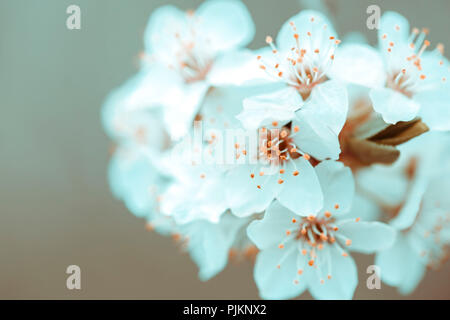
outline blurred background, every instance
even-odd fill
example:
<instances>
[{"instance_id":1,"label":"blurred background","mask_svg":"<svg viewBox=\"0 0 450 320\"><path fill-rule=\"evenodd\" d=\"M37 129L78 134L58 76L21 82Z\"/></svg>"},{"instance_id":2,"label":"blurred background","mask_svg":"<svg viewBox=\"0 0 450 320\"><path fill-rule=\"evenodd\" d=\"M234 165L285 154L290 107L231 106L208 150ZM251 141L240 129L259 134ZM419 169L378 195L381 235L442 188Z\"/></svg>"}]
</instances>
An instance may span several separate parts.
<instances>
[{"instance_id":1,"label":"blurred background","mask_svg":"<svg viewBox=\"0 0 450 320\"><path fill-rule=\"evenodd\" d=\"M93 299L246 299L257 298L257 290L253 281L251 263L229 264L226 270L208 282L198 281L196 265L171 240L145 230L145 222L129 213L121 202L113 198L108 186L106 174L111 144L100 124L100 110L106 94L137 72L139 52L143 49L142 36L149 16L156 7L170 3L184 9L196 8L202 1L186 0L1 0L0 6L0 299ZM377 33L366 28L366 8L371 4L378 4L382 11L395 10L406 16L414 27L429 27L431 44L441 42L450 49L449 29L450 1L446 0L334 0L328 1L340 36L352 30L362 31L374 45ZM282 23L302 8L299 0L245 0L258 29L250 48L262 47L266 34L276 35ZM406 298L419 299L450 299L450 270L448 262L440 271L428 273L413 295ZM364 266L372 264L374 258L356 255L359 265L360 284L355 294L355 299L402 299L395 289L383 284L381 290L368 290L364 284L367 277ZM66 267L72 264L81 266L81 290L66 290ZM67 30L66 25L66 9L71 3L81 7L81 30ZM300 298L311 298L307 293Z\"/></svg>"}]
</instances>

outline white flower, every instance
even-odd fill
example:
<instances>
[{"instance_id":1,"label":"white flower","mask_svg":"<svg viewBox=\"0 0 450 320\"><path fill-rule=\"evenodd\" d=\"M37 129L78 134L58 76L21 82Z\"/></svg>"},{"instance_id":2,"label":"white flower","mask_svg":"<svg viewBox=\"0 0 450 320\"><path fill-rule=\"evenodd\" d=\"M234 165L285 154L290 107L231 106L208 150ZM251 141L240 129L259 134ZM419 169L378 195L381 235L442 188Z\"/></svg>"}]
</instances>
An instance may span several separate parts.
<instances>
[{"instance_id":1,"label":"white flower","mask_svg":"<svg viewBox=\"0 0 450 320\"><path fill-rule=\"evenodd\" d=\"M283 112L289 108L289 103L284 94L295 97L299 97L298 93L286 90L277 92L280 112L272 109L267 110L263 100L254 99L251 114L248 106L238 117L251 132L260 126L264 125L259 131L257 162L250 161L246 164L237 166L228 173L226 182L228 203L233 213L239 216L247 216L256 212L262 212L275 197L285 206L300 215L306 215L321 208L323 199L317 178L310 161L330 159L338 159L340 151L338 136L345 122L348 102L346 90L335 81L327 81L312 91L310 103L304 105L291 115L285 117ZM272 119L272 123L267 123L259 114L270 115L264 119ZM251 155L242 155L244 159Z\"/></svg>"},{"instance_id":2,"label":"white flower","mask_svg":"<svg viewBox=\"0 0 450 320\"><path fill-rule=\"evenodd\" d=\"M252 222L248 228L248 235L261 251L257 257L255 268L255 280L261 296L266 299L284 299L296 297L308 288L313 297L319 299L351 299L357 284L357 273L354 261L347 253L347 249L367 253L387 248L393 243L395 234L391 228L384 224L377 222L364 222L354 218L346 218L345 213L349 211L354 191L353 180L350 170L338 162L325 161L315 167L324 192L324 205L316 212L311 212L310 216L301 218L277 202L273 203L266 212L263 219Z\"/></svg>"},{"instance_id":3,"label":"white flower","mask_svg":"<svg viewBox=\"0 0 450 320\"><path fill-rule=\"evenodd\" d=\"M130 145L122 145L115 152L110 162L108 172L109 184L114 195L119 199L123 200L128 209L136 216L150 218L158 204L157 204L160 194L165 190L165 182L164 178L159 171L156 164L148 157L148 153L142 148L131 147Z\"/></svg>"},{"instance_id":4,"label":"white flower","mask_svg":"<svg viewBox=\"0 0 450 320\"><path fill-rule=\"evenodd\" d=\"M254 26L250 16L245 6L241 1L233 0L209 0L200 5L196 11L183 12L170 5L161 7L154 12L149 20L145 35L146 54L150 56L144 61L149 61L150 65L156 64L166 66L163 74L155 72L154 76L157 81L159 76L173 79L167 86L160 88L156 94L165 98L165 121L172 139L180 139L188 130L208 89L213 86L238 85L244 81L247 68L252 65L251 60L252 54L248 51L239 49L244 47L252 40L254 33Z\"/></svg>"},{"instance_id":5,"label":"white flower","mask_svg":"<svg viewBox=\"0 0 450 320\"><path fill-rule=\"evenodd\" d=\"M391 286L398 287L399 291L404 294L409 294L415 289L425 273L427 267L432 269L440 267L448 258L447 248L450 244L450 202L447 192L450 188L450 172L447 167L447 171L441 172L430 181L426 191L422 197L415 197L412 201L421 204L414 208L416 212L414 221L412 226L398 230L396 241L392 247L377 254L375 262L382 270L381 275L382 280Z\"/></svg>"},{"instance_id":6,"label":"white flower","mask_svg":"<svg viewBox=\"0 0 450 320\"><path fill-rule=\"evenodd\" d=\"M230 250L235 241L237 233L248 223L247 219L237 218L228 213L223 215L218 223L212 223L205 220L197 220L186 224L178 225L176 231L173 235L175 239L181 242L199 268L199 277L202 281L206 281L213 277L223 270L227 264Z\"/></svg>"},{"instance_id":7,"label":"white flower","mask_svg":"<svg viewBox=\"0 0 450 320\"><path fill-rule=\"evenodd\" d=\"M162 106L163 102L160 96L155 94L158 90L157 84L163 86L164 78L160 78L159 82L154 80L153 73L148 70L143 70L123 85L112 92L106 100L102 108L102 117L103 127L110 137L118 142L126 144L133 143L140 147L144 146L154 151L159 152L168 147L169 143L166 129L163 123L163 113Z\"/></svg>"},{"instance_id":8,"label":"white flower","mask_svg":"<svg viewBox=\"0 0 450 320\"><path fill-rule=\"evenodd\" d=\"M420 31L415 27L410 34L409 22L402 16L394 12L385 12L380 20L379 39L379 52L366 45L353 44L341 47L336 54L336 58L331 74L335 77L372 88L370 95L374 110L382 115L383 119L388 123L394 124L400 121L409 121L417 116L421 117L430 128L437 130L450 130L450 88L448 80L449 76L449 62L443 55L443 45L439 43L434 51L425 51L431 44L425 39L428 32L427 28Z\"/></svg>"},{"instance_id":9,"label":"white flower","mask_svg":"<svg viewBox=\"0 0 450 320\"><path fill-rule=\"evenodd\" d=\"M295 111L303 106L312 108L317 105L322 105L324 110L328 107L328 103L333 103L332 107L342 110L346 109L346 102L341 99L335 99L337 94L345 95L345 88L335 83L328 84L328 72L334 58L334 51L340 42L336 37L336 33L326 17L318 12L310 10L304 10L292 18L283 25L277 37L277 47L270 36L265 41L272 47L268 49L263 49L257 57L260 62L260 72L255 74L255 78L262 77L271 82L283 84L284 88L274 92L250 98L244 100L244 110L240 117L245 126L259 127L265 121L270 123L275 120L285 122L290 121L295 115ZM337 105L343 102L343 106Z\"/></svg>"}]
</instances>

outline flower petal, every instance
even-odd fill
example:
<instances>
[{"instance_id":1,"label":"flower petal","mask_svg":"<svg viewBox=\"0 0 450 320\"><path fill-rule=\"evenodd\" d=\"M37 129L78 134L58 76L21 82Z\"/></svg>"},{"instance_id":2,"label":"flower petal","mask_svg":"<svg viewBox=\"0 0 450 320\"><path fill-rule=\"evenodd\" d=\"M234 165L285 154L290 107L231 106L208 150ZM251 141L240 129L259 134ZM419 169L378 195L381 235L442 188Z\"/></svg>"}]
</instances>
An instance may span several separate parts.
<instances>
[{"instance_id":1,"label":"flower petal","mask_svg":"<svg viewBox=\"0 0 450 320\"><path fill-rule=\"evenodd\" d=\"M157 171L148 158L139 153L123 148L115 153L109 165L108 172L109 183L113 193L117 198L122 199L129 210L138 217L145 217L150 215L156 200L150 192L151 188L156 186L161 183L158 179L159 177Z\"/></svg>"},{"instance_id":2,"label":"flower petal","mask_svg":"<svg viewBox=\"0 0 450 320\"><path fill-rule=\"evenodd\" d=\"M189 32L188 26L188 22L186 13L171 5L166 5L156 9L150 17L145 31L144 38L145 48L148 53L156 55L159 59L168 63L173 63L175 56L167 53L169 52L174 52L179 48L180 44L179 40L175 34L179 34L181 38Z\"/></svg>"},{"instance_id":3,"label":"flower petal","mask_svg":"<svg viewBox=\"0 0 450 320\"><path fill-rule=\"evenodd\" d=\"M347 82L373 88L381 87L385 84L387 76L385 70L385 66L382 57L377 50L368 45L358 44L351 44L336 48L335 58L332 65L331 71L329 75L332 78L341 80Z\"/></svg>"},{"instance_id":4,"label":"flower petal","mask_svg":"<svg viewBox=\"0 0 450 320\"><path fill-rule=\"evenodd\" d=\"M436 130L445 131L450 130L450 93L449 88L444 88L436 90L420 92L413 97L421 106L420 110L419 115L422 119L432 130Z\"/></svg>"},{"instance_id":5,"label":"flower petal","mask_svg":"<svg viewBox=\"0 0 450 320\"><path fill-rule=\"evenodd\" d=\"M181 234L187 237L188 241L188 250L191 257L199 267L199 277L203 282L208 280L223 270L227 263L229 252L237 232L242 225L240 220L228 214L223 216L219 223L212 223L201 220L190 223L182 226Z\"/></svg>"},{"instance_id":6,"label":"flower petal","mask_svg":"<svg viewBox=\"0 0 450 320\"><path fill-rule=\"evenodd\" d=\"M233 51L227 52L217 57L212 67L207 76L208 82L215 87L235 85L235 86L259 84L262 81L255 80L261 77L261 69L256 58L256 54L249 50L241 50L237 51Z\"/></svg>"},{"instance_id":7,"label":"flower petal","mask_svg":"<svg viewBox=\"0 0 450 320\"><path fill-rule=\"evenodd\" d=\"M375 201L380 202L385 205L394 207L400 205L406 195L408 188L408 182L401 173L399 175L399 168L395 166L374 165L372 167L360 170L357 174L356 177L357 184L359 188L373 197Z\"/></svg>"},{"instance_id":8,"label":"flower petal","mask_svg":"<svg viewBox=\"0 0 450 320\"><path fill-rule=\"evenodd\" d=\"M275 248L263 250L258 254L255 265L254 274L255 281L259 291L260 296L264 299L287 299L295 297L301 294L306 288L306 281L301 281L297 284L294 283L297 273L297 259L299 255L296 250L296 246L293 244L288 245L283 249Z\"/></svg>"},{"instance_id":9,"label":"flower petal","mask_svg":"<svg viewBox=\"0 0 450 320\"><path fill-rule=\"evenodd\" d=\"M372 89L369 94L375 111L381 114L385 122L395 124L400 121L409 121L416 117L418 113L420 107L419 103L414 100L409 98L404 95L393 90L388 88L380 88L376 89Z\"/></svg>"},{"instance_id":10,"label":"flower petal","mask_svg":"<svg viewBox=\"0 0 450 320\"><path fill-rule=\"evenodd\" d=\"M224 51L246 46L252 41L255 31L255 27L250 14L244 3L236 0L209 0L200 5L196 13L198 17L201 31L213 51Z\"/></svg>"},{"instance_id":11,"label":"flower petal","mask_svg":"<svg viewBox=\"0 0 450 320\"><path fill-rule=\"evenodd\" d=\"M262 220L255 220L248 226L247 231L248 236L253 243L261 250L264 250L271 247L277 247L286 236L285 232L294 226L292 219L295 219L295 214L288 209L281 205L278 201L274 201L267 209Z\"/></svg>"},{"instance_id":12,"label":"flower petal","mask_svg":"<svg viewBox=\"0 0 450 320\"><path fill-rule=\"evenodd\" d=\"M277 36L277 44L281 52L282 51L287 51L296 46L296 42L294 37L294 33L299 33L299 41L304 49L308 50L327 47L329 44L329 38L337 36L332 24L325 15L317 11L311 10L302 10L301 12L291 18L283 24ZM295 25L297 30L293 31L291 24L292 21ZM312 36L308 36L308 31Z\"/></svg>"},{"instance_id":13,"label":"flower petal","mask_svg":"<svg viewBox=\"0 0 450 320\"><path fill-rule=\"evenodd\" d=\"M289 122L295 115L295 111L302 105L302 98L294 88L290 87L286 87L286 88L269 93L244 99L243 104L244 110L237 117L242 123L245 128L250 129L257 129L264 125L270 124L274 121L281 122Z\"/></svg>"},{"instance_id":14,"label":"flower petal","mask_svg":"<svg viewBox=\"0 0 450 320\"><path fill-rule=\"evenodd\" d=\"M245 165L238 165L227 173L225 181L225 192L228 205L232 212L234 214L239 217L244 217L256 213L264 211L272 201L278 191L277 176L272 174L266 174L260 177L260 172L264 172L263 167L254 165Z\"/></svg>"},{"instance_id":15,"label":"flower petal","mask_svg":"<svg viewBox=\"0 0 450 320\"><path fill-rule=\"evenodd\" d=\"M282 188L277 197L281 204L295 213L302 216L315 215L323 207L323 196L320 184L315 171L311 164L303 158L298 158L300 159L291 160L287 163L284 174L279 177L284 180L281 186ZM297 176L292 173L296 171L298 171Z\"/></svg>"},{"instance_id":16,"label":"flower petal","mask_svg":"<svg viewBox=\"0 0 450 320\"><path fill-rule=\"evenodd\" d=\"M336 81L327 81L313 89L311 96L304 106L296 112L296 117L293 122L294 127L296 124L300 129L294 139L297 145L302 151L310 154L319 160L323 160L329 158L334 159L338 159L340 151L340 145L338 140L338 136L345 122L348 109L348 98L345 86Z\"/></svg>"},{"instance_id":17,"label":"flower petal","mask_svg":"<svg viewBox=\"0 0 450 320\"><path fill-rule=\"evenodd\" d=\"M369 254L378 251L387 249L394 243L396 234L394 229L384 223L376 222L367 222L361 221L355 222L357 221L348 219L342 221L338 221L336 224L339 229L338 233L344 235L346 238L351 240L350 250Z\"/></svg>"},{"instance_id":18,"label":"flower petal","mask_svg":"<svg viewBox=\"0 0 450 320\"><path fill-rule=\"evenodd\" d=\"M386 51L387 47L389 46L389 42L393 42L395 47L404 44L409 44L408 40L410 32L410 28L408 20L403 16L395 12L391 11L387 11L381 16L378 32L378 40L383 52Z\"/></svg>"},{"instance_id":19,"label":"flower petal","mask_svg":"<svg viewBox=\"0 0 450 320\"><path fill-rule=\"evenodd\" d=\"M341 213L345 213L349 211L351 207L355 191L354 179L351 170L347 167L344 166L342 162L328 160L322 162L318 165L315 168L323 194L324 199L323 206L323 210L327 210L340 216ZM338 209L336 209L335 205L338 205Z\"/></svg>"},{"instance_id":20,"label":"flower petal","mask_svg":"<svg viewBox=\"0 0 450 320\"><path fill-rule=\"evenodd\" d=\"M164 119L168 132L173 140L178 140L184 136L192 126L192 123L204 97L209 87L207 83L203 82L195 82L197 83L187 84L180 88L181 91L178 95L174 96L174 101L165 105Z\"/></svg>"},{"instance_id":21,"label":"flower petal","mask_svg":"<svg viewBox=\"0 0 450 320\"><path fill-rule=\"evenodd\" d=\"M373 221L378 220L382 212L378 205L373 201L366 197L356 192L352 205L351 210L347 213L343 215L342 219L354 219L359 218L364 221Z\"/></svg>"},{"instance_id":22,"label":"flower petal","mask_svg":"<svg viewBox=\"0 0 450 320\"><path fill-rule=\"evenodd\" d=\"M400 233L398 233L395 243L392 247L377 254L375 260L375 264L381 268L381 279L390 286L402 287L404 288L404 292L413 290L423 276L425 271L425 266L422 265L419 258L413 249L409 244L406 237Z\"/></svg>"},{"instance_id":23,"label":"flower petal","mask_svg":"<svg viewBox=\"0 0 450 320\"><path fill-rule=\"evenodd\" d=\"M344 257L338 249L334 246L324 250L329 250L330 255L331 269L331 279L322 279L318 276L326 276L327 274L323 272L318 273L316 272L309 272L310 276L308 279L308 288L312 296L316 299L336 300L338 299L343 300L347 300L352 298L358 282L357 269L353 258L349 256ZM321 270L328 270L326 262L322 262L325 264L320 266ZM321 257L326 252L320 252Z\"/></svg>"}]
</instances>

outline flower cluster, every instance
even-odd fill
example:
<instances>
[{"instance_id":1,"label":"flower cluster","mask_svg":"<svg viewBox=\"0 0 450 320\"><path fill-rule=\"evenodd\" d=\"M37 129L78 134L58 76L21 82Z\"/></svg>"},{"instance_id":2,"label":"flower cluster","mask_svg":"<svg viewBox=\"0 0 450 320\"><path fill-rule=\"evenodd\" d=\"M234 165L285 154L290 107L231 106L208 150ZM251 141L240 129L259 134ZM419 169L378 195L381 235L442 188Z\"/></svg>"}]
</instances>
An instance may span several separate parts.
<instances>
[{"instance_id":1,"label":"flower cluster","mask_svg":"<svg viewBox=\"0 0 450 320\"><path fill-rule=\"evenodd\" d=\"M116 143L108 171L112 191L134 215L147 219L148 228L164 235L171 235L198 265L200 280L207 280L223 270L229 259L254 259L254 278L262 298L273 299L294 298L306 290L316 299L352 299L358 281L356 265L349 252L374 253L382 281L406 293L412 292L422 278L427 267L438 267L446 257L446 247L450 242L450 203L446 193L450 186L450 125L449 63L440 44L431 51L426 29L411 29L406 19L397 13L387 12L381 17L377 49L360 37L339 37L327 17L318 11L305 10L291 17L281 28L276 38L266 37L266 47L253 51L246 48L253 38L256 29L246 6L238 0L207 0L194 11L185 12L167 4L152 13L144 36L145 46L139 73L109 95L102 110L103 126Z\"/></svg>"}]
</instances>

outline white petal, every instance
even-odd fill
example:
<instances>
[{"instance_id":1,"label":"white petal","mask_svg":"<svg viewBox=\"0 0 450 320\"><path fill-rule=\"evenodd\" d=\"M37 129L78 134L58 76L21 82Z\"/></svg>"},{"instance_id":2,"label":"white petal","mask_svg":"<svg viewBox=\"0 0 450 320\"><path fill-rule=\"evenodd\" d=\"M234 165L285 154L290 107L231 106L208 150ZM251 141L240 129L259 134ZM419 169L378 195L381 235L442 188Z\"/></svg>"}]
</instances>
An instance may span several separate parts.
<instances>
[{"instance_id":1,"label":"white petal","mask_svg":"<svg viewBox=\"0 0 450 320\"><path fill-rule=\"evenodd\" d=\"M250 14L243 2L235 0L209 0L200 5L196 13L199 20L199 29L214 51L225 51L240 47L244 47L252 41L255 31L255 27Z\"/></svg>"},{"instance_id":2,"label":"white petal","mask_svg":"<svg viewBox=\"0 0 450 320\"><path fill-rule=\"evenodd\" d=\"M376 165L369 168L360 170L356 176L357 186L373 197L375 201L380 202L384 205L393 206L399 205L404 199L406 195L408 187L408 181L404 178L403 172L399 172L399 168L394 166Z\"/></svg>"},{"instance_id":3,"label":"white petal","mask_svg":"<svg viewBox=\"0 0 450 320\"><path fill-rule=\"evenodd\" d=\"M329 250L331 263L331 279L326 278L327 274L326 273L322 275L315 272L310 272L311 275L308 279L308 288L312 296L316 299L343 300L347 300L352 298L358 282L357 269L353 258L349 256L346 257L342 256L341 252L334 246L323 250ZM318 266L324 271L327 270L327 265ZM325 252L320 252L319 255L325 254ZM321 280L325 280L322 285ZM323 276L322 279L317 276Z\"/></svg>"},{"instance_id":4,"label":"white petal","mask_svg":"<svg viewBox=\"0 0 450 320\"><path fill-rule=\"evenodd\" d=\"M243 217L264 211L273 200L278 191L277 176L267 174L260 176L259 172L264 171L261 166L251 165L237 165L235 168L231 169L227 174L225 182L225 192L228 205L232 212L234 214L239 217ZM253 173L254 178L250 178Z\"/></svg>"},{"instance_id":5,"label":"white petal","mask_svg":"<svg viewBox=\"0 0 450 320\"><path fill-rule=\"evenodd\" d=\"M346 86L339 82L340 81L329 80L315 87L312 92L309 101L304 105L300 111L302 115L306 117L310 120L321 121L323 125L331 129L335 134L339 134L346 120L348 109L348 96Z\"/></svg>"},{"instance_id":6,"label":"white petal","mask_svg":"<svg viewBox=\"0 0 450 320\"><path fill-rule=\"evenodd\" d=\"M297 214L302 216L315 215L323 207L323 196L320 184L315 171L312 166L308 161L301 157L301 158L294 160L290 160L286 165L284 174L280 174L280 178L284 180L281 186L282 188L277 197L281 204ZM298 175L294 176L293 172L298 170Z\"/></svg>"},{"instance_id":7,"label":"white petal","mask_svg":"<svg viewBox=\"0 0 450 320\"><path fill-rule=\"evenodd\" d=\"M319 160L332 159L338 159L341 151L338 135L329 128L325 126L321 123L316 121L308 121L299 114L293 121L291 125L299 127L299 130L294 137L294 141L296 145L301 151L313 156L315 158Z\"/></svg>"},{"instance_id":8,"label":"white petal","mask_svg":"<svg viewBox=\"0 0 450 320\"><path fill-rule=\"evenodd\" d=\"M384 62L378 51L368 45L356 44L349 44L337 48L329 77L347 82L373 88L385 86L386 78L386 74Z\"/></svg>"},{"instance_id":9,"label":"white petal","mask_svg":"<svg viewBox=\"0 0 450 320\"><path fill-rule=\"evenodd\" d=\"M341 221L336 224L339 229L337 232L345 236L346 238L351 240L351 244L348 248L353 251L356 251L364 253L371 253L389 248L394 243L396 234L395 230L386 224L378 222L369 222L350 220L351 219Z\"/></svg>"},{"instance_id":10,"label":"white petal","mask_svg":"<svg viewBox=\"0 0 450 320\"><path fill-rule=\"evenodd\" d=\"M410 227L414 222L420 210L424 194L428 185L428 181L427 177L421 176L415 178L410 186L408 192L407 197L400 211L396 217L390 221L390 225L399 230L402 230Z\"/></svg>"},{"instance_id":11,"label":"white petal","mask_svg":"<svg viewBox=\"0 0 450 320\"><path fill-rule=\"evenodd\" d=\"M409 121L416 117L420 107L419 103L412 99L411 99L400 93L388 88L380 88L376 89L372 89L369 94L375 111L381 114L385 122L395 124L400 121Z\"/></svg>"},{"instance_id":12,"label":"white petal","mask_svg":"<svg viewBox=\"0 0 450 320\"><path fill-rule=\"evenodd\" d=\"M396 12L390 11L385 11L380 20L378 32L378 40L382 49L387 49L389 43L392 42L394 43L394 47L407 43L408 38L410 33L410 29L408 21L405 17L401 15ZM384 40L384 36L386 36Z\"/></svg>"},{"instance_id":13,"label":"white petal","mask_svg":"<svg viewBox=\"0 0 450 320\"><path fill-rule=\"evenodd\" d=\"M286 88L269 93L244 99L243 104L244 110L237 117L242 123L245 128L250 129L256 129L264 125L270 124L274 121L285 122L289 122L295 115L295 111L302 105L302 98L294 88L290 87L286 87Z\"/></svg>"},{"instance_id":14,"label":"white petal","mask_svg":"<svg viewBox=\"0 0 450 320\"><path fill-rule=\"evenodd\" d=\"M315 168L323 194L324 199L323 210L329 211L338 216L342 213L343 214L349 211L352 204L355 191L354 179L351 170L340 162L328 160L322 162L318 165ZM337 210L335 204L339 206Z\"/></svg>"},{"instance_id":15,"label":"white petal","mask_svg":"<svg viewBox=\"0 0 450 320\"><path fill-rule=\"evenodd\" d=\"M318 11L310 10L302 10L300 13L292 17L283 24L277 36L277 44L281 52L282 51L287 51L296 46L294 35L297 31L299 35L299 42L308 50L310 49L323 48L329 45L329 37L331 36L336 37L336 33L331 23L328 18ZM295 25L297 29L295 32L290 24L292 21ZM307 36L307 32L311 32L311 37Z\"/></svg>"},{"instance_id":16,"label":"white petal","mask_svg":"<svg viewBox=\"0 0 450 320\"><path fill-rule=\"evenodd\" d=\"M413 274L409 274L410 268L414 270L420 270L420 259L410 246L405 236L399 233L393 246L392 247L377 254L375 260L375 264L381 268L381 279L390 286L403 287L407 286L410 292L415 287L423 276L424 272L425 266L422 266L422 272L414 272ZM414 278L410 278L414 273Z\"/></svg>"},{"instance_id":17,"label":"white petal","mask_svg":"<svg viewBox=\"0 0 450 320\"><path fill-rule=\"evenodd\" d=\"M262 220L255 220L247 227L247 233L250 239L261 251L273 247L277 247L286 236L286 231L296 226L291 219L295 219L296 215L288 209L282 206L278 201L274 201L267 209Z\"/></svg>"},{"instance_id":18,"label":"white petal","mask_svg":"<svg viewBox=\"0 0 450 320\"><path fill-rule=\"evenodd\" d=\"M160 59L168 63L173 63L175 60L174 54L168 54L175 51L180 47L180 40L174 35L178 34L183 38L189 31L186 13L171 5L166 5L155 10L150 17L144 34L145 50L151 54L155 54Z\"/></svg>"},{"instance_id":19,"label":"white petal","mask_svg":"<svg viewBox=\"0 0 450 320\"><path fill-rule=\"evenodd\" d=\"M296 112L296 117L293 124L298 126L300 130L296 135L294 139L298 147L303 151L308 153L322 161L327 158L338 159L340 151L338 136L345 122L348 109L348 98L345 86L336 81L331 80L319 85L313 89L311 96L302 108Z\"/></svg>"},{"instance_id":20,"label":"white petal","mask_svg":"<svg viewBox=\"0 0 450 320\"><path fill-rule=\"evenodd\" d=\"M341 217L344 219L354 219L359 218L364 221L377 221L380 217L382 212L379 206L373 201L367 197L356 192L352 205L351 210L346 214Z\"/></svg>"},{"instance_id":21,"label":"white petal","mask_svg":"<svg viewBox=\"0 0 450 320\"><path fill-rule=\"evenodd\" d=\"M256 57L258 56L253 52L249 50L241 50L239 51L231 51L223 54L216 58L212 67L207 76L208 82L215 87L235 85L235 86L246 85L251 85L261 83L255 79L261 78L261 71Z\"/></svg>"},{"instance_id":22,"label":"white petal","mask_svg":"<svg viewBox=\"0 0 450 320\"><path fill-rule=\"evenodd\" d=\"M150 215L155 202L155 198L150 191L152 187L156 187L156 185L160 183L156 169L146 157L123 148L118 150L113 157L109 165L108 172L109 183L113 193L117 198L122 199L129 210L138 217L145 217Z\"/></svg>"},{"instance_id":23,"label":"white petal","mask_svg":"<svg viewBox=\"0 0 450 320\"><path fill-rule=\"evenodd\" d=\"M297 262L298 254L295 245L287 246L283 249L276 248L263 250L258 254L255 265L254 274L255 281L259 290L260 296L264 299L286 299L293 298L301 294L306 289L306 281L301 281L304 279L300 279L298 284L294 283L297 273Z\"/></svg>"},{"instance_id":24,"label":"white petal","mask_svg":"<svg viewBox=\"0 0 450 320\"><path fill-rule=\"evenodd\" d=\"M219 223L210 223L202 220L183 225L181 234L188 237L188 250L191 257L199 267L199 278L203 281L207 281L218 273L223 270L227 263L229 251L231 247L237 232L243 223L237 219L230 215L225 215Z\"/></svg>"},{"instance_id":25,"label":"white petal","mask_svg":"<svg viewBox=\"0 0 450 320\"><path fill-rule=\"evenodd\" d=\"M184 136L192 126L192 123L204 97L208 88L208 84L204 82L195 82L197 83L187 84L180 88L181 92L178 95L174 96L174 101L165 105L164 119L168 132L173 140L178 140Z\"/></svg>"},{"instance_id":26,"label":"white petal","mask_svg":"<svg viewBox=\"0 0 450 320\"><path fill-rule=\"evenodd\" d=\"M448 88L443 88L440 90L430 91L426 91L420 92L413 97L421 106L420 110L419 115L426 124L433 130L438 130L445 131L450 130L450 93Z\"/></svg>"}]
</instances>

